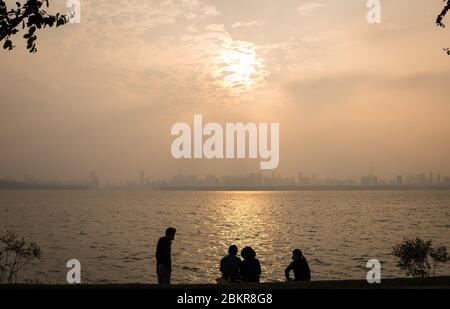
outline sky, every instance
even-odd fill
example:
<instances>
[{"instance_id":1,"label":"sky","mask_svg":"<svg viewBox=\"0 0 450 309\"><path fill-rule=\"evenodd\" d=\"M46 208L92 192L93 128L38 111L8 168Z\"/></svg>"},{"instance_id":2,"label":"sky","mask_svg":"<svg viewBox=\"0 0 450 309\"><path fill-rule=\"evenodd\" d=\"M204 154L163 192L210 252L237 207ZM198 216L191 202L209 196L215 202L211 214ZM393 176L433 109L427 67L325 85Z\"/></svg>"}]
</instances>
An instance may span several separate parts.
<instances>
[{"instance_id":1,"label":"sky","mask_svg":"<svg viewBox=\"0 0 450 309\"><path fill-rule=\"evenodd\" d=\"M174 160L171 155L171 126L177 122L193 123L194 114L202 114L205 122L267 122L280 124L280 163L276 173L293 177L300 171L307 175L314 173L321 177L358 177L371 171L384 177L430 171L450 176L450 89L450 57L443 52L444 47L450 46L450 31L435 26L435 20L443 5L441 0L383 0L381 24L368 24L366 0L150 0L81 0L81 23L38 32L37 54L28 54L20 34L14 38L15 50L0 52L0 177L63 179L82 179L93 169L103 181L137 177L137 171L143 168L150 179L164 179L176 174L196 174L239 175L259 171L259 160ZM66 0L52 0L49 12L66 12Z\"/></svg>"}]
</instances>

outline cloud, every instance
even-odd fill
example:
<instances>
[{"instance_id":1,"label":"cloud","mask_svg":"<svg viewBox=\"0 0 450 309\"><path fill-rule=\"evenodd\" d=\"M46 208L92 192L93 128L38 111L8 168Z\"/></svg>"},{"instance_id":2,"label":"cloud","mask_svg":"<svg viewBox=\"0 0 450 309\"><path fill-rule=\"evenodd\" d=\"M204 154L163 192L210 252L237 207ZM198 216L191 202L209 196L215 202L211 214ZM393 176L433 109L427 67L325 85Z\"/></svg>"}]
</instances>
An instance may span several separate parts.
<instances>
[{"instance_id":1,"label":"cloud","mask_svg":"<svg viewBox=\"0 0 450 309\"><path fill-rule=\"evenodd\" d=\"M97 0L95 1L81 1L81 24L73 25L66 25L63 30L53 35L56 36L61 35L58 33L68 33L72 39L64 41L74 43L70 46L65 46L69 49L77 45L86 43L90 46L97 46L107 41L114 41L114 38L118 37L129 42L131 39L135 41L141 40L147 36L152 32L160 32L163 37L166 28L170 29L180 23L197 23L217 16L221 13L214 7L200 0L150 0L146 1L134 0ZM52 3L52 9L61 12L66 12L65 1Z\"/></svg>"},{"instance_id":2,"label":"cloud","mask_svg":"<svg viewBox=\"0 0 450 309\"><path fill-rule=\"evenodd\" d=\"M224 32L225 30L225 25L221 24L211 24L207 26L206 25L206 30L216 32Z\"/></svg>"},{"instance_id":3,"label":"cloud","mask_svg":"<svg viewBox=\"0 0 450 309\"><path fill-rule=\"evenodd\" d=\"M305 105L326 106L349 102L364 101L389 97L398 99L407 102L425 95L430 99L439 99L447 90L450 79L450 73L444 72L421 72L421 73L392 76L378 74L362 73L331 75L313 79L303 80L299 80L286 83L284 88L292 99L296 102Z\"/></svg>"},{"instance_id":4,"label":"cloud","mask_svg":"<svg viewBox=\"0 0 450 309\"><path fill-rule=\"evenodd\" d=\"M225 98L239 94L239 98L244 98L246 90L250 88L254 89L264 84L266 77L270 74L266 69L261 55L266 48L248 41L234 39L226 29L224 24L210 24L205 27L205 32L184 35L181 40L184 47L185 55L189 58L190 65L203 71L205 80L202 83L203 93L206 97Z\"/></svg>"},{"instance_id":5,"label":"cloud","mask_svg":"<svg viewBox=\"0 0 450 309\"><path fill-rule=\"evenodd\" d=\"M147 1L133 0L99 0L95 1L82 1L82 24L68 25L51 34L42 32L38 45L47 52L38 55L50 59L55 57L54 53L58 54L59 61L52 61L52 67L46 71L56 71L60 68L71 72L72 78L79 89L87 87L88 78L79 78L87 72L91 80L95 80L97 87L114 89L114 99L120 99L129 105L137 104L166 106L188 104L193 104L201 95L208 96L203 91L209 87L211 80L205 72L208 58L202 58L206 52L192 48L191 42L182 38L187 34L210 33L204 40L213 40L214 32L220 39L225 31L223 25L212 24L205 29L204 25L221 13L215 7L203 0L151 0ZM61 47L58 51L51 49L51 42ZM67 88L62 81L54 83ZM73 59L63 63L63 59Z\"/></svg>"},{"instance_id":6,"label":"cloud","mask_svg":"<svg viewBox=\"0 0 450 309\"><path fill-rule=\"evenodd\" d=\"M290 96L298 103L309 105L326 105L338 103L345 101L354 96L356 92L364 86L371 85L376 78L373 76L362 74L354 74L348 75L328 76L314 79L302 80L290 82L285 85L285 88Z\"/></svg>"},{"instance_id":7,"label":"cloud","mask_svg":"<svg viewBox=\"0 0 450 309\"><path fill-rule=\"evenodd\" d=\"M260 21L252 21L248 22L236 22L230 26L233 28L246 27L254 27L252 26L260 27L264 25L264 23Z\"/></svg>"},{"instance_id":8,"label":"cloud","mask_svg":"<svg viewBox=\"0 0 450 309\"><path fill-rule=\"evenodd\" d=\"M296 8L297 12L302 16L306 16L310 15L316 10L321 8L325 6L325 4L320 2L310 2L302 4Z\"/></svg>"}]
</instances>

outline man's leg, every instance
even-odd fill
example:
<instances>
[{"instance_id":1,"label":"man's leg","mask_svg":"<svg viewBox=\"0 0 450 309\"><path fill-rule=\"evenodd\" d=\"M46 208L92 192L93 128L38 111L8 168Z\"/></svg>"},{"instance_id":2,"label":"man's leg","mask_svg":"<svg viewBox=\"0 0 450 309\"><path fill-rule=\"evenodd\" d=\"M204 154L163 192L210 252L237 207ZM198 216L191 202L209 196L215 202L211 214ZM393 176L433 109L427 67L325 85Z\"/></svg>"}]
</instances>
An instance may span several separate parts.
<instances>
[{"instance_id":1,"label":"man's leg","mask_svg":"<svg viewBox=\"0 0 450 309\"><path fill-rule=\"evenodd\" d=\"M167 271L166 274L166 284L171 284L171 271Z\"/></svg>"},{"instance_id":2,"label":"man's leg","mask_svg":"<svg viewBox=\"0 0 450 309\"><path fill-rule=\"evenodd\" d=\"M164 279L161 267L163 265L157 265L157 267L156 271L158 280L158 284L164 284Z\"/></svg>"},{"instance_id":3,"label":"man's leg","mask_svg":"<svg viewBox=\"0 0 450 309\"><path fill-rule=\"evenodd\" d=\"M170 282L171 272L167 270L167 268L165 265L161 264L159 265L157 265L157 272L158 280L158 284L170 284Z\"/></svg>"}]
</instances>

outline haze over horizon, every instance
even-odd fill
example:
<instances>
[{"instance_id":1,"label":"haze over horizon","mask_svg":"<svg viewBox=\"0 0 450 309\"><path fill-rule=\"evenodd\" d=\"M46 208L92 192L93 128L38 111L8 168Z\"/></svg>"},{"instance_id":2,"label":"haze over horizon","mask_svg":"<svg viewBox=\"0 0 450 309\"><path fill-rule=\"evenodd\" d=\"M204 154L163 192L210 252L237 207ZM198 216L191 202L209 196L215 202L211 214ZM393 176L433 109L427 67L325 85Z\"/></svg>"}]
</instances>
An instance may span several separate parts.
<instances>
[{"instance_id":1,"label":"haze over horizon","mask_svg":"<svg viewBox=\"0 0 450 309\"><path fill-rule=\"evenodd\" d=\"M449 30L435 27L435 20L442 7L442 1L399 0L394 2L382 1L382 24L372 25L366 22L366 1L296 0L269 1L169 0L139 1L110 0L82 1L82 24L69 24L57 29L47 29L38 34L37 54L29 55L19 35L13 52L1 50L0 67L3 73L0 79L0 176L22 178L26 175L51 179L80 179L93 169L103 179L135 178L138 170L143 169L154 179L164 179L177 174L241 175L259 171L259 160L173 160L169 147L174 139L169 132L175 122L193 123L193 114L202 114L205 122L280 122L280 164L275 173L295 177L300 170L309 175L314 173L322 177L357 178L371 171L385 178L431 171L450 176L450 103L450 58L441 50L450 44ZM65 11L65 1L50 1L51 11Z\"/></svg>"}]
</instances>

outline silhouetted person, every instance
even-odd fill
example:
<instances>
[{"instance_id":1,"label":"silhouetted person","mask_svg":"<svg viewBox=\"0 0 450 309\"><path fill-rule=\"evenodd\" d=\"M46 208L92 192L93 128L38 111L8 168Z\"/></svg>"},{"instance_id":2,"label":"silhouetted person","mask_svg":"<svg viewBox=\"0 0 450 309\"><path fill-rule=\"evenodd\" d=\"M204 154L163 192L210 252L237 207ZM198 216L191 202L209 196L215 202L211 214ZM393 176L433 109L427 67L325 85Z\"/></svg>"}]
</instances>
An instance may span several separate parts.
<instances>
[{"instance_id":1,"label":"silhouetted person","mask_svg":"<svg viewBox=\"0 0 450 309\"><path fill-rule=\"evenodd\" d=\"M172 270L171 257L171 246L172 242L175 238L176 230L175 228L170 227L166 229L165 236L160 238L157 244L156 256L157 264L157 275L159 284L170 284L171 274Z\"/></svg>"},{"instance_id":2,"label":"silhouetted person","mask_svg":"<svg viewBox=\"0 0 450 309\"><path fill-rule=\"evenodd\" d=\"M221 259L220 266L220 270L222 274L222 279L226 280L230 282L235 282L239 280L240 278L240 268L241 260L237 255L238 251L238 247L234 245L230 246L228 251L228 255Z\"/></svg>"},{"instance_id":3,"label":"silhouetted person","mask_svg":"<svg viewBox=\"0 0 450 309\"><path fill-rule=\"evenodd\" d=\"M260 282L261 269L259 260L256 257L256 252L250 247L246 247L241 251L241 255L244 260L241 263L240 268L240 272L241 280L245 282Z\"/></svg>"},{"instance_id":4,"label":"silhouetted person","mask_svg":"<svg viewBox=\"0 0 450 309\"><path fill-rule=\"evenodd\" d=\"M285 276L287 281L291 281L290 275L290 271L293 270L294 274L294 278L293 281L309 281L311 280L311 276L310 269L308 263L301 250L297 249L294 249L292 257L293 261L285 270Z\"/></svg>"}]
</instances>

